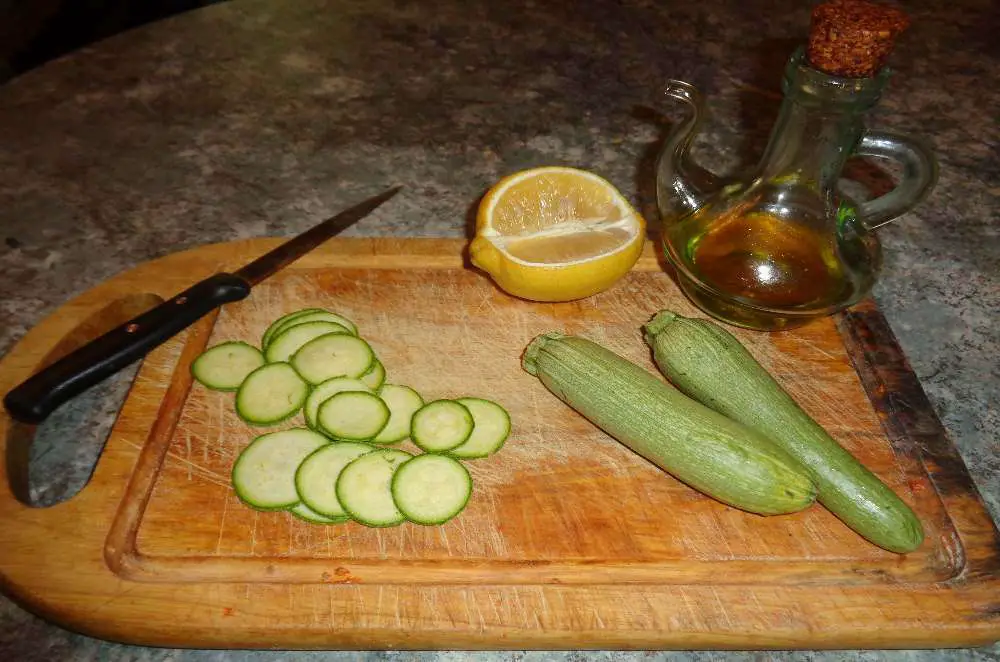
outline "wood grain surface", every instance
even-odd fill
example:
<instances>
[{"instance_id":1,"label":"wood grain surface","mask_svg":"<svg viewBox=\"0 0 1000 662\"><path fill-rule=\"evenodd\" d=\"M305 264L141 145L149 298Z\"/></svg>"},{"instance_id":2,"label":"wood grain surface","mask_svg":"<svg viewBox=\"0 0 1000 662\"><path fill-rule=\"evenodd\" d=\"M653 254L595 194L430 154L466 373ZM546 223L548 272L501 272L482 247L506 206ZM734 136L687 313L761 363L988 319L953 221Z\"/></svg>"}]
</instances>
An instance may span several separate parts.
<instances>
[{"instance_id":1,"label":"wood grain surface","mask_svg":"<svg viewBox=\"0 0 1000 662\"><path fill-rule=\"evenodd\" d=\"M135 643L206 647L365 648L681 648L969 646L1000 639L998 533L883 319L869 302L841 316L782 333L734 332L811 415L915 508L928 533L924 546L909 555L894 555L864 541L818 505L796 515L765 518L732 509L697 493L634 454L557 400L519 366L524 347L537 334L554 329L591 338L655 372L639 327L663 307L695 315L649 248L628 277L606 292L576 303L538 304L510 298L462 262L460 241L412 240L335 240L254 289L252 297L208 317L146 357L88 486L72 500L43 510L21 504L31 430L0 415L6 465L0 471L0 574L6 592L36 613L88 634ZM208 391L190 379L189 364L206 346L234 338L254 343L275 317L305 306L329 307L353 319L386 366L390 382L409 384L427 399L476 395L501 402L513 416L512 436L497 456L466 462L475 483L468 509L446 525L371 529L352 523L333 526L310 525L283 512L251 511L236 498L228 480L235 456L263 429L250 427L234 414L232 394ZM200 248L143 265L71 301L27 335L0 364L0 386L5 392L43 363L106 325L221 269L234 268L274 245L266 239ZM300 416L278 427L302 425Z\"/></svg>"}]
</instances>

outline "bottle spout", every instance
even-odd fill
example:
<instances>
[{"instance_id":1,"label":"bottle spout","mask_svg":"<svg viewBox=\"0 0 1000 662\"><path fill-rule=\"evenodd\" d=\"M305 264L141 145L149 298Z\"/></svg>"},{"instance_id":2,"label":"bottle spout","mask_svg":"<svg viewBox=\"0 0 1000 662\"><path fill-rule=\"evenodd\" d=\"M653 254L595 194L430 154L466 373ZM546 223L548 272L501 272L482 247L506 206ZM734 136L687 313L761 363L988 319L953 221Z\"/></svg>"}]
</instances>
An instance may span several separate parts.
<instances>
[{"instance_id":1,"label":"bottle spout","mask_svg":"<svg viewBox=\"0 0 1000 662\"><path fill-rule=\"evenodd\" d=\"M673 128L666 140L658 160L656 173L657 203L662 223L666 225L692 213L703 205L707 197L720 188L721 184L717 176L694 163L690 155L691 144L698 131L705 112L703 98L696 88L689 83L678 80L669 80L664 91L664 96L671 100L683 102L687 108L687 116Z\"/></svg>"}]
</instances>

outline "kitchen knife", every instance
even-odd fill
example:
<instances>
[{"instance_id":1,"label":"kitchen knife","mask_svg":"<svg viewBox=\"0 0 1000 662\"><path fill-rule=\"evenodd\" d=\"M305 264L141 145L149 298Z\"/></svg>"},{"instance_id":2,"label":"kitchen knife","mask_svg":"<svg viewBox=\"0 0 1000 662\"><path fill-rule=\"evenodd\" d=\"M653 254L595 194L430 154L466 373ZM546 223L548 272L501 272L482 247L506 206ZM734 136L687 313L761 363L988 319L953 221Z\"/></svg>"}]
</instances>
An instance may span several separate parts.
<instances>
[{"instance_id":1,"label":"kitchen knife","mask_svg":"<svg viewBox=\"0 0 1000 662\"><path fill-rule=\"evenodd\" d=\"M338 214L284 243L232 273L221 272L202 280L169 300L121 325L79 348L32 376L9 392L4 399L4 406L14 419L29 424L40 423L61 404L127 366L222 304L241 300L249 295L252 287L367 215L398 193L401 187L395 187Z\"/></svg>"}]
</instances>

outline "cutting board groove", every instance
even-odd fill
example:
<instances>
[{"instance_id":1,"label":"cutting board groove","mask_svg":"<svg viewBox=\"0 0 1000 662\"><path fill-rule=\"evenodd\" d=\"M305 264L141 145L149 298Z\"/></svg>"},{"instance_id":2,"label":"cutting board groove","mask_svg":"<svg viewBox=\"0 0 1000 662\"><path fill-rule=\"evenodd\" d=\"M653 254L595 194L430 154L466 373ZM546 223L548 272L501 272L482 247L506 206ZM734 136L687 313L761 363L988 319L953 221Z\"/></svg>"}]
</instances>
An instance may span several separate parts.
<instances>
[{"instance_id":1,"label":"cutting board groove","mask_svg":"<svg viewBox=\"0 0 1000 662\"><path fill-rule=\"evenodd\" d=\"M256 288L250 298L217 311L148 356L133 383L90 484L68 502L48 509L27 509L16 500L20 461L9 460L0 481L0 511L12 534L0 542L0 571L6 591L53 620L100 636L142 643L201 646L370 647L775 647L969 645L997 639L998 535L954 447L950 444L884 320L870 301L838 317L782 333L735 332L810 414L914 507L929 534L921 549L901 557L866 543L819 505L797 515L767 518L740 512L700 495L626 449L557 400L519 366L522 349L538 333L555 330L588 336L655 372L639 327L662 307L695 314L648 249L634 271L609 291L578 303L540 304L511 299L461 262L461 242L434 240L335 240ZM513 414L513 433L500 454L467 463L476 485L469 507L441 528L405 524L390 529L310 525L283 513L258 513L239 503L228 482L234 457L263 429L249 427L233 413L232 395L206 390L190 378L189 363L207 346L234 338L256 343L270 320L305 306L329 307L355 320L386 366L390 381L412 385L427 398L479 395L500 401ZM35 369L84 319L139 290L166 297L203 275L240 265L272 244L260 240L199 248L141 266L72 301L34 330L4 359L0 376L6 389ZM6 448L24 447L26 431L0 416ZM67 550L78 560L70 574L57 562Z\"/></svg>"}]
</instances>

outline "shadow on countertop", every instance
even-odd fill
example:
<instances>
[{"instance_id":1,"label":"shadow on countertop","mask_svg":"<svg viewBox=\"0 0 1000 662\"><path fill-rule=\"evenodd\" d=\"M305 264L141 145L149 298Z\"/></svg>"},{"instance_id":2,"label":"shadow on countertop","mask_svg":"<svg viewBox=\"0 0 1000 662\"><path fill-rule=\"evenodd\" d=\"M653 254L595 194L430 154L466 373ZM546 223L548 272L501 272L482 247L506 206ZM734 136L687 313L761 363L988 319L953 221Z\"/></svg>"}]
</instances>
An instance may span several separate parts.
<instances>
[{"instance_id":1,"label":"shadow on countertop","mask_svg":"<svg viewBox=\"0 0 1000 662\"><path fill-rule=\"evenodd\" d=\"M185 11L217 3L224 0L0 0L0 84L35 67L83 46L137 26Z\"/></svg>"}]
</instances>

